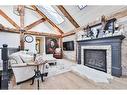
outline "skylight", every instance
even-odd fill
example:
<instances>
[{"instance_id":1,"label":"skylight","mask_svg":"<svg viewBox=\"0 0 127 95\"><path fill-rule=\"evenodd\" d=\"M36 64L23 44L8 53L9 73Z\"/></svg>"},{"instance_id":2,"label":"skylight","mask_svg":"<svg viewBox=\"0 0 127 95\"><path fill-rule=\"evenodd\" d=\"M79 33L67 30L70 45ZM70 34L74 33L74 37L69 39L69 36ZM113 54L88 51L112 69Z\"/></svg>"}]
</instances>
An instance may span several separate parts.
<instances>
[{"instance_id":1,"label":"skylight","mask_svg":"<svg viewBox=\"0 0 127 95\"><path fill-rule=\"evenodd\" d=\"M51 20L56 24L62 24L60 23L64 22L64 20L60 14L50 5L45 5L41 6L37 6L40 10L41 11Z\"/></svg>"},{"instance_id":2,"label":"skylight","mask_svg":"<svg viewBox=\"0 0 127 95\"><path fill-rule=\"evenodd\" d=\"M87 5L78 5L78 7L80 10L84 9Z\"/></svg>"}]
</instances>

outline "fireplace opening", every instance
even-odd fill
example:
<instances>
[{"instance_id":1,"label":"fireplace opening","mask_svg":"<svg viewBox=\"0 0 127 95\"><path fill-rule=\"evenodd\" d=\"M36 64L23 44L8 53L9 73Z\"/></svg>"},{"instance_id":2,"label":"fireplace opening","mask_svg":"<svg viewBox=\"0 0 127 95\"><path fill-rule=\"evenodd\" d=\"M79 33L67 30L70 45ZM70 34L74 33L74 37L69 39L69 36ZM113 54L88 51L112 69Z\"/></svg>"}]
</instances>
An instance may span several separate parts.
<instances>
[{"instance_id":1,"label":"fireplace opening","mask_svg":"<svg viewBox=\"0 0 127 95\"><path fill-rule=\"evenodd\" d=\"M84 49L84 65L89 67L92 68L105 72L107 72L107 68L106 55L106 50L102 50L90 49Z\"/></svg>"}]
</instances>

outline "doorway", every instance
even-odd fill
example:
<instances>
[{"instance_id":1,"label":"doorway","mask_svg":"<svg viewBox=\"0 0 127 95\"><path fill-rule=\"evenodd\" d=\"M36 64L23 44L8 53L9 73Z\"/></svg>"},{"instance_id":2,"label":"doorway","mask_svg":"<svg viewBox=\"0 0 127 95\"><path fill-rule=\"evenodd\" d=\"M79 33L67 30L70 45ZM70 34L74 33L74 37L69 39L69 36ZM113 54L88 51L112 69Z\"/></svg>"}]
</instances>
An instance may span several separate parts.
<instances>
[{"instance_id":1,"label":"doorway","mask_svg":"<svg viewBox=\"0 0 127 95\"><path fill-rule=\"evenodd\" d=\"M41 39L37 38L36 41L36 50L38 54L40 53L41 41Z\"/></svg>"}]
</instances>

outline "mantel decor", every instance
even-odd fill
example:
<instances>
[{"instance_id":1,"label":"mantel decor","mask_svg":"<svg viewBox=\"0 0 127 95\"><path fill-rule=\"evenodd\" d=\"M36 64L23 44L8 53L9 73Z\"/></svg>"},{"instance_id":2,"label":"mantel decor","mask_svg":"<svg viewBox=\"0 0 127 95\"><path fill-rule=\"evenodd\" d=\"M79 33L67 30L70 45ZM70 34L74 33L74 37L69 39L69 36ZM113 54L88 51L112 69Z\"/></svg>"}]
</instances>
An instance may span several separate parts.
<instances>
[{"instance_id":1,"label":"mantel decor","mask_svg":"<svg viewBox=\"0 0 127 95\"><path fill-rule=\"evenodd\" d=\"M105 16L102 16L101 21L101 22L91 26L87 25L84 29L84 33L83 33L80 35L78 35L77 40L82 40L93 39L107 37L112 36L121 35L123 31L123 27L120 27L122 26L117 24L117 20L118 19L114 18L107 20Z\"/></svg>"}]
</instances>

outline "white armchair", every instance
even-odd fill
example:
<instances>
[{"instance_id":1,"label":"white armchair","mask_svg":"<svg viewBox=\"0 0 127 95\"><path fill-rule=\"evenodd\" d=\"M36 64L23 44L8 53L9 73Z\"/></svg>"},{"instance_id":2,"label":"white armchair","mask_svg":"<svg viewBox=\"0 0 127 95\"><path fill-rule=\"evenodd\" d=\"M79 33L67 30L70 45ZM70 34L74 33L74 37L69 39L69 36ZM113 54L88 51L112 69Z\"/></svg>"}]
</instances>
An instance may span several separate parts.
<instances>
[{"instance_id":1,"label":"white armchair","mask_svg":"<svg viewBox=\"0 0 127 95\"><path fill-rule=\"evenodd\" d=\"M22 82L31 78L34 76L34 71L35 67L33 66L28 66L27 63L31 64L29 63L33 64L33 56L31 56L27 54L23 51L18 52L14 53L9 56L9 60L14 74L16 81L16 83Z\"/></svg>"}]
</instances>

